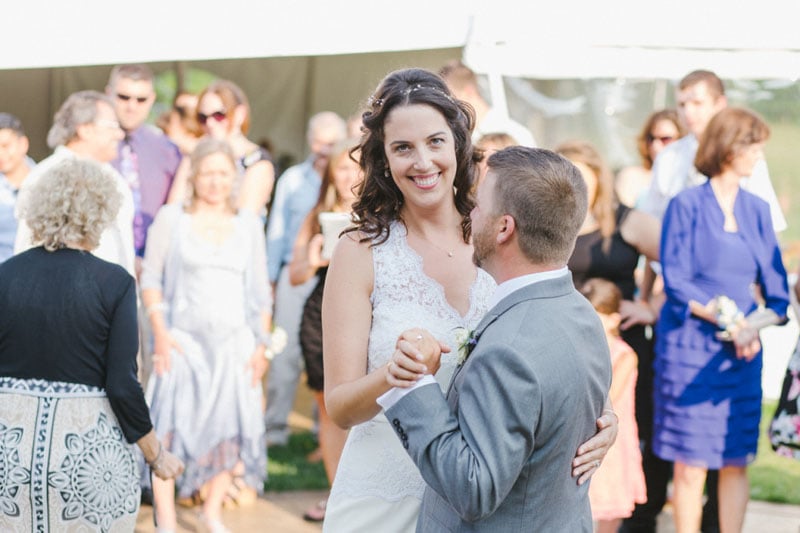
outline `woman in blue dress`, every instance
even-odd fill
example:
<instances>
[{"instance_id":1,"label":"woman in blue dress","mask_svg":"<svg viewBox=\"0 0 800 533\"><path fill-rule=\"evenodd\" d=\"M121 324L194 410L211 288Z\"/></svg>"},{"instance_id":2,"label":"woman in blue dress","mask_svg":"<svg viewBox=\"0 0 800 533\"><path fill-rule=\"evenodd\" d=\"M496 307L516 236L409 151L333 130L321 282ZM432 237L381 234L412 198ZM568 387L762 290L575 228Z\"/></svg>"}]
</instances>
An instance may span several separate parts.
<instances>
[{"instance_id":1,"label":"woman in blue dress","mask_svg":"<svg viewBox=\"0 0 800 533\"><path fill-rule=\"evenodd\" d=\"M721 531L741 531L749 492L746 468L756 455L761 409L761 380L762 358L758 329L785 321L788 298L786 274L771 220L768 204L739 187L740 179L748 177L757 161L763 157L763 146L769 135L768 126L753 112L729 107L713 117L698 147L695 167L710 179L704 184L684 191L671 200L663 223L661 257L667 298L656 329L654 453L675 464L673 504L677 531L699 531L703 485L708 469L719 469L719 510Z\"/></svg>"}]
</instances>

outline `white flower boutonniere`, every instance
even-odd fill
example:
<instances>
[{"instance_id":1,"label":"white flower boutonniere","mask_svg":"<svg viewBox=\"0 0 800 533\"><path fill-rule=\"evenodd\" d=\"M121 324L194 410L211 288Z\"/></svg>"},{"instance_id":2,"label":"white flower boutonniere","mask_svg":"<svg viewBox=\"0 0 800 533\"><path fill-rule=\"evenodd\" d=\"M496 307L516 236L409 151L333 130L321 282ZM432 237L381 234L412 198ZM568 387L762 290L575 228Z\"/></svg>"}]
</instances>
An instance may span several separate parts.
<instances>
[{"instance_id":1,"label":"white flower boutonniere","mask_svg":"<svg viewBox=\"0 0 800 533\"><path fill-rule=\"evenodd\" d=\"M456 328L455 336L455 340L458 347L457 358L457 364L460 366L464 364L474 348L477 342L477 338L474 330L468 330L462 327Z\"/></svg>"}]
</instances>

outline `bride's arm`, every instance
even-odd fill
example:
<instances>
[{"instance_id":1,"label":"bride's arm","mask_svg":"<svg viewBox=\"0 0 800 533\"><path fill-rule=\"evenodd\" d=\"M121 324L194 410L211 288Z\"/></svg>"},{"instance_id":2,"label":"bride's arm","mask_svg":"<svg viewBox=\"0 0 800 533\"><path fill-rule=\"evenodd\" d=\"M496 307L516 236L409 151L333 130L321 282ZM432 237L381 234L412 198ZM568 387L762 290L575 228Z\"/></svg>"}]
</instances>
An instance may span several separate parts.
<instances>
[{"instance_id":1,"label":"bride's arm","mask_svg":"<svg viewBox=\"0 0 800 533\"><path fill-rule=\"evenodd\" d=\"M382 367L367 375L368 344L372 313L370 298L374 278L372 254L367 243L359 243L357 234L349 233L340 239L335 249L326 278L322 308L323 348L325 375L325 400L327 410L332 420L343 429L370 419L381 411L375 399L390 388L386 379L386 367Z\"/></svg>"}]
</instances>

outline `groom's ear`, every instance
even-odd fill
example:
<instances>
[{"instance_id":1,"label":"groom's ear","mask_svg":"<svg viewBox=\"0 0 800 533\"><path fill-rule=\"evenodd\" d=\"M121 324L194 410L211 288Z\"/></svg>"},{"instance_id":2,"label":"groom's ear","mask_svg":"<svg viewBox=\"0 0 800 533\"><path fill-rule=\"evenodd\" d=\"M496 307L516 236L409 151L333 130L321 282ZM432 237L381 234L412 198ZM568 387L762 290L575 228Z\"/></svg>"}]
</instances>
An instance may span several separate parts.
<instances>
[{"instance_id":1,"label":"groom's ear","mask_svg":"<svg viewBox=\"0 0 800 533\"><path fill-rule=\"evenodd\" d=\"M496 238L497 244L503 244L508 242L514 234L516 230L516 220L510 215L503 215L498 220L498 232Z\"/></svg>"}]
</instances>

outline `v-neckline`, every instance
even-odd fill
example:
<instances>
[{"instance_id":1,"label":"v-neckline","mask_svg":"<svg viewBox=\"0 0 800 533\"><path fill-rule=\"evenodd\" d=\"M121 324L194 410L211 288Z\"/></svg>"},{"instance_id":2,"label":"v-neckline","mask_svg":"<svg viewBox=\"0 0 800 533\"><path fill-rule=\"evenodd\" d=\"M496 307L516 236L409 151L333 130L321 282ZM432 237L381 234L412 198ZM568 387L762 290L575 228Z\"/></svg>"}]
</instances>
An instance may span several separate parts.
<instances>
[{"instance_id":1,"label":"v-neckline","mask_svg":"<svg viewBox=\"0 0 800 533\"><path fill-rule=\"evenodd\" d=\"M469 303L466 314L462 315L451 303L447 298L446 292L442 284L427 274L424 269L424 262L422 256L409 245L407 238L407 231L402 226L398 225L398 229L406 232L405 234L399 234L402 245L413 260L421 277L426 280L428 284L434 288L438 296L442 301L447 309L462 322L468 321L473 316L475 309L475 305L474 296L480 273L478 267L475 267L475 274L470 286L468 299Z\"/></svg>"}]
</instances>

